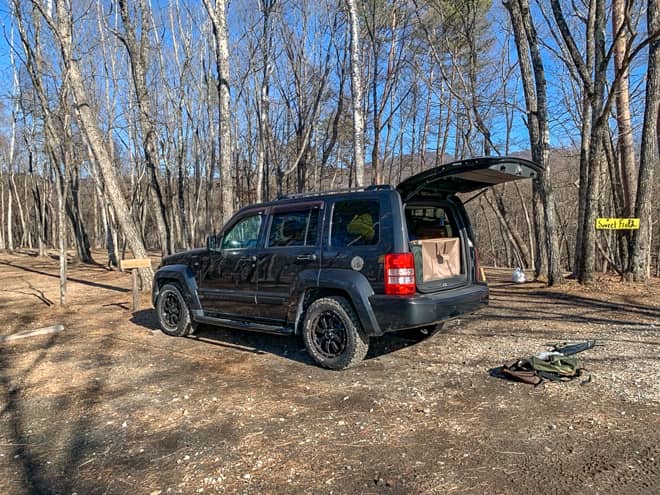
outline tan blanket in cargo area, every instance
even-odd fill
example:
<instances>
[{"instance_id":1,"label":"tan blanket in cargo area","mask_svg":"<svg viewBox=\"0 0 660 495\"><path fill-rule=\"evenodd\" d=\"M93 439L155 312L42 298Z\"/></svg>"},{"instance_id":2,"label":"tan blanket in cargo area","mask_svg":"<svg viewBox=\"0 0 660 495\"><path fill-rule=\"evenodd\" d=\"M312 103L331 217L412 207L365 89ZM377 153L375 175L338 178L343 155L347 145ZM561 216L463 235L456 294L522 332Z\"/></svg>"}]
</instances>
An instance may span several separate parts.
<instances>
[{"instance_id":1,"label":"tan blanket in cargo area","mask_svg":"<svg viewBox=\"0 0 660 495\"><path fill-rule=\"evenodd\" d=\"M435 239L414 240L410 242L414 246L420 246L421 250L422 267L422 282L427 282L456 276L460 275L461 264L460 259L460 242L459 238L437 238Z\"/></svg>"}]
</instances>

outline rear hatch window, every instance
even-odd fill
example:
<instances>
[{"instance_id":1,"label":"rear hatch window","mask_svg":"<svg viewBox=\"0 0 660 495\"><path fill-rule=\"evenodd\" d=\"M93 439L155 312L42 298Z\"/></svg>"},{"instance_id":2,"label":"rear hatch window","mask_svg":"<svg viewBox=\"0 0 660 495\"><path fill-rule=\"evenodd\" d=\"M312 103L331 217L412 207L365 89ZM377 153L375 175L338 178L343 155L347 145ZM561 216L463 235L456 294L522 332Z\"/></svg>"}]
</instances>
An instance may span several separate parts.
<instances>
[{"instance_id":1,"label":"rear hatch window","mask_svg":"<svg viewBox=\"0 0 660 495\"><path fill-rule=\"evenodd\" d=\"M466 283L466 261L464 243L465 236L463 228L454 209L436 204L410 204L405 207L405 212L410 248L415 260L415 272L417 287L420 292L431 292L455 287Z\"/></svg>"}]
</instances>

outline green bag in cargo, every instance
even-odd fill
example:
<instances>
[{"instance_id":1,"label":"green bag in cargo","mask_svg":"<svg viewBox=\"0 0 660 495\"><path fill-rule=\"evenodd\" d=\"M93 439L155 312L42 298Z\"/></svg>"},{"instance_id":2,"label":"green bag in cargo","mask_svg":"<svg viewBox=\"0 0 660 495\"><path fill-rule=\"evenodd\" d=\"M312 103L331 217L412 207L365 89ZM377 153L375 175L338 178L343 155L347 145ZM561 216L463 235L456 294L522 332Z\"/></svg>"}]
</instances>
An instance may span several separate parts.
<instances>
[{"instance_id":1,"label":"green bag in cargo","mask_svg":"<svg viewBox=\"0 0 660 495\"><path fill-rule=\"evenodd\" d=\"M347 226L346 231L350 234L359 236L366 241L371 241L375 235L375 226L372 217L368 212L363 214L355 215Z\"/></svg>"}]
</instances>

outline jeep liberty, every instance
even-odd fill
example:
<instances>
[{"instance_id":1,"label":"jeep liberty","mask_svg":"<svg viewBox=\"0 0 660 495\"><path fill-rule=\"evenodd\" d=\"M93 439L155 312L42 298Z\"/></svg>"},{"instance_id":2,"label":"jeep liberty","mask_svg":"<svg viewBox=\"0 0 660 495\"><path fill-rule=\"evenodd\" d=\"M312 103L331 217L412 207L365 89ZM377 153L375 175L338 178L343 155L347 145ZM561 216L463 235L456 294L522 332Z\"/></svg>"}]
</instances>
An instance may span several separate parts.
<instances>
[{"instance_id":1,"label":"jeep liberty","mask_svg":"<svg viewBox=\"0 0 660 495\"><path fill-rule=\"evenodd\" d=\"M488 287L478 259L477 248L468 216L458 193L476 192L499 183L538 176L540 166L528 160L511 157L483 157L452 162L417 174L395 186L371 186L356 189L294 195L243 208L232 217L217 235L209 236L206 247L165 257L155 275L152 298L163 333L173 336L188 336L199 323L239 329L301 336L310 355L322 367L341 370L361 362L367 353L370 337L403 331L428 336L438 331L444 321L478 310L488 304Z\"/></svg>"}]
</instances>

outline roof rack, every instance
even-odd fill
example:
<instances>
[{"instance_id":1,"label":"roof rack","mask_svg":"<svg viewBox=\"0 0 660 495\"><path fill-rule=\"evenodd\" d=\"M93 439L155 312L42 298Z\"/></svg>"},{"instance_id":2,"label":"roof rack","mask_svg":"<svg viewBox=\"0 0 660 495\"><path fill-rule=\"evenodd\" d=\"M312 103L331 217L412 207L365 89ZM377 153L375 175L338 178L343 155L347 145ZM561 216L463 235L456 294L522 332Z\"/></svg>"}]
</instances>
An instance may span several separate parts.
<instances>
[{"instance_id":1,"label":"roof rack","mask_svg":"<svg viewBox=\"0 0 660 495\"><path fill-rule=\"evenodd\" d=\"M325 191L307 192L290 194L277 196L277 200L303 198L312 196L316 196L338 194L349 192L368 191L390 190L394 190L393 185L368 185L370 186L335 189Z\"/></svg>"}]
</instances>

